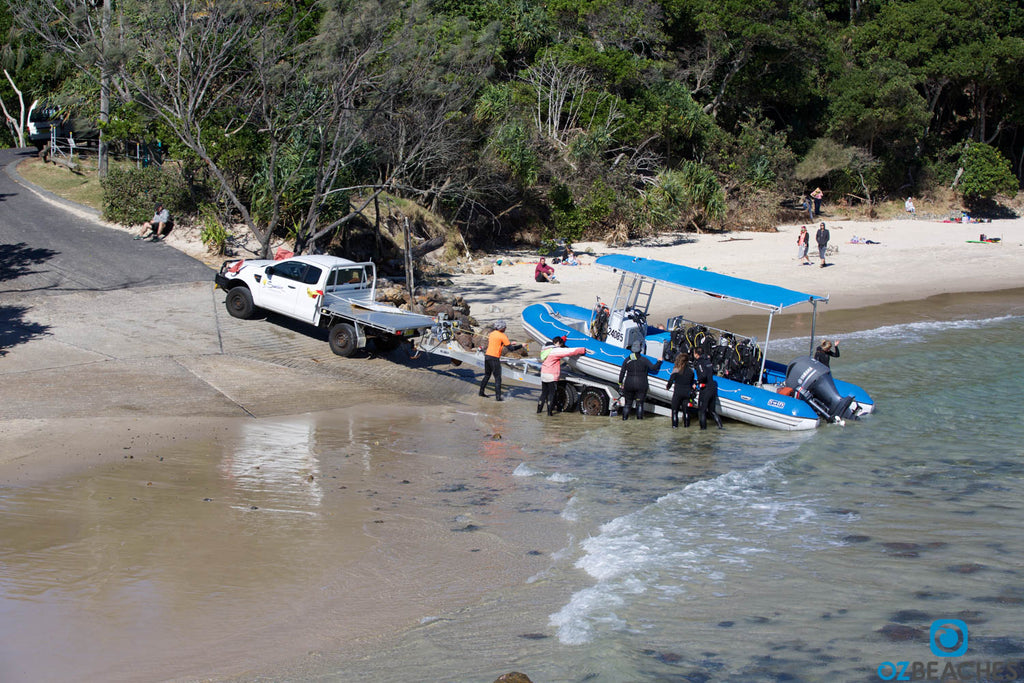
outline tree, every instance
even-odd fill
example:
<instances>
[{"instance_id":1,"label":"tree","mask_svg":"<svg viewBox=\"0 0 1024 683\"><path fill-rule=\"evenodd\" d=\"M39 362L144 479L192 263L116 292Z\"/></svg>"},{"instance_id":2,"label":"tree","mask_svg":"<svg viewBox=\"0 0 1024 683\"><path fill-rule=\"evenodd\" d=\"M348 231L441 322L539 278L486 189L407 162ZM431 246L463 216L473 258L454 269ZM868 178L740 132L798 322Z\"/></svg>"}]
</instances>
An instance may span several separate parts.
<instances>
[{"instance_id":1,"label":"tree","mask_svg":"<svg viewBox=\"0 0 1024 683\"><path fill-rule=\"evenodd\" d=\"M691 64L686 73L701 80L694 81L695 91L711 97L704 105L705 112L717 118L726 108L735 119L753 103L767 107L779 103L794 107L809 98L810 72L824 51L821 47L821 34L809 3L786 0L665 0L684 35L675 37ZM701 46L696 53L692 51L695 44Z\"/></svg>"},{"instance_id":2,"label":"tree","mask_svg":"<svg viewBox=\"0 0 1024 683\"><path fill-rule=\"evenodd\" d=\"M905 66L912 81L927 102L931 117L928 131L953 132L956 137L991 143L1008 124L1008 117L1022 94L1019 75L1024 68L1024 14L1017 3L1000 0L909 0L882 4L875 18L855 32L853 47L866 63L889 58Z\"/></svg>"},{"instance_id":3,"label":"tree","mask_svg":"<svg viewBox=\"0 0 1024 683\"><path fill-rule=\"evenodd\" d=\"M92 0L57 0L42 3L25 0L9 0L14 19L20 26L33 33L49 48L60 53L97 84L99 89L99 113L100 133L98 155L98 172L101 177L106 175L108 167L108 141L103 129L110 119L111 98L115 74L124 57L125 46L122 40L120 13L115 17L112 2Z\"/></svg>"},{"instance_id":4,"label":"tree","mask_svg":"<svg viewBox=\"0 0 1024 683\"><path fill-rule=\"evenodd\" d=\"M446 148L459 114L476 94L488 51L475 50L461 37L442 46L443 27L418 19L430 14L399 0L345 0L260 3L232 0L205 4L199 12L186 0L151 0L130 30L139 48L136 60L126 66L123 76L138 98L207 169L231 208L259 241L263 255L269 254L271 236L287 231L294 238L296 252L304 251L359 216L384 191L401 191L422 197L446 195L456 184L443 179L462 159L467 168L472 155Z\"/></svg>"},{"instance_id":5,"label":"tree","mask_svg":"<svg viewBox=\"0 0 1024 683\"><path fill-rule=\"evenodd\" d=\"M0 110L3 114L6 121L15 134L18 147L26 147L26 142L25 131L29 116L36 105L38 101L33 101L31 105L26 109L24 96L22 92L15 84L14 80L6 69L4 69L4 75L17 96L19 104L18 117L16 118L10 113L2 97L0 97Z\"/></svg>"},{"instance_id":6,"label":"tree","mask_svg":"<svg viewBox=\"0 0 1024 683\"><path fill-rule=\"evenodd\" d=\"M1012 195L1017 192L1019 184L1011 169L1010 161L996 149L989 145L975 142L967 145L961 157L961 172L954 184L969 205L994 198L998 194Z\"/></svg>"}]
</instances>

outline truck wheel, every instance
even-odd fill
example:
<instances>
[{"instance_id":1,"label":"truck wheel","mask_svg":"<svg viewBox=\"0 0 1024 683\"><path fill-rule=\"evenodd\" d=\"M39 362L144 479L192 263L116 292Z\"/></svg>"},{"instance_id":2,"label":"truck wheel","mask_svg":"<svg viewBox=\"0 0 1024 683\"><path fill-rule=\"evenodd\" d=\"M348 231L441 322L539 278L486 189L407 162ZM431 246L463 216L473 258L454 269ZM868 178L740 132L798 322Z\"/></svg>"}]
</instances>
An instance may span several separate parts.
<instances>
[{"instance_id":1,"label":"truck wheel","mask_svg":"<svg viewBox=\"0 0 1024 683\"><path fill-rule=\"evenodd\" d=\"M356 350L357 336L355 328L351 325L347 323L337 323L330 329L329 336L329 342L331 350L337 355L344 357L348 357Z\"/></svg>"},{"instance_id":2,"label":"truck wheel","mask_svg":"<svg viewBox=\"0 0 1024 683\"><path fill-rule=\"evenodd\" d=\"M592 387L587 387L582 391L579 403L581 413L588 415L609 415L609 399L606 391Z\"/></svg>"},{"instance_id":3,"label":"truck wheel","mask_svg":"<svg viewBox=\"0 0 1024 683\"><path fill-rule=\"evenodd\" d=\"M577 406L578 392L575 386L566 382L559 382L556 387L555 398L555 407L558 411L567 413L575 410Z\"/></svg>"},{"instance_id":4,"label":"truck wheel","mask_svg":"<svg viewBox=\"0 0 1024 683\"><path fill-rule=\"evenodd\" d=\"M251 293L246 286L236 286L228 292L225 303L228 313L233 317L241 319L248 319L252 317L255 309Z\"/></svg>"}]
</instances>

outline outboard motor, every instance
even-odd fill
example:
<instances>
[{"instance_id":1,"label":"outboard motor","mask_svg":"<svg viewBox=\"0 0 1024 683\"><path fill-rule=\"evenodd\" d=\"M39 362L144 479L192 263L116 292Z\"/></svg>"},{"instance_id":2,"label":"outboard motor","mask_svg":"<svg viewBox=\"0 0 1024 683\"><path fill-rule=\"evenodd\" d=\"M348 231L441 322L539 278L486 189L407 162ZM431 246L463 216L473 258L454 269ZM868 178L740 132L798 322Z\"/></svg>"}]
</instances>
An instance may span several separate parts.
<instances>
[{"instance_id":1,"label":"outboard motor","mask_svg":"<svg viewBox=\"0 0 1024 683\"><path fill-rule=\"evenodd\" d=\"M853 396L842 397L836 388L829 368L808 356L793 360L787 368L785 386L794 389L796 397L806 401L821 415L831 421L853 417L850 406L855 400Z\"/></svg>"}]
</instances>

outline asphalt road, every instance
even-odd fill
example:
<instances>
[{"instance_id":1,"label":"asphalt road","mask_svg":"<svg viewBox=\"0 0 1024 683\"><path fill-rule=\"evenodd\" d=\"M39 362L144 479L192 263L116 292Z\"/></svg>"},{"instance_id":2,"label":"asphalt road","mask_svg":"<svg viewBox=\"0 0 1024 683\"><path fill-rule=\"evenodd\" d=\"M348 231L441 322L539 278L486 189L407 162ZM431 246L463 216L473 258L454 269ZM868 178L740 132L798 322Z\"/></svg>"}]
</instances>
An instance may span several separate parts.
<instances>
[{"instance_id":1,"label":"asphalt road","mask_svg":"<svg viewBox=\"0 0 1024 683\"><path fill-rule=\"evenodd\" d=\"M89 217L87 211L50 195L52 203L42 200L38 194L19 182L8 172L0 172L0 295L33 292L56 294L77 291L100 291L211 280L213 273L206 265L166 245L132 240L123 232L105 227ZM9 169L12 163L35 152L2 149L0 153L0 168Z\"/></svg>"},{"instance_id":2,"label":"asphalt road","mask_svg":"<svg viewBox=\"0 0 1024 683\"><path fill-rule=\"evenodd\" d=\"M398 397L415 401L445 401L475 394L474 369L450 367L445 361L427 356L413 362L401 349L384 358L361 355L341 359L331 353L323 331L277 316L241 321L226 315L223 292L214 288L211 268L167 245L132 240L125 232L104 226L90 211L31 188L10 167L28 152L0 151L0 445L5 435L3 420L59 420L68 418L225 417L255 418L345 407L356 401L386 404Z\"/></svg>"}]
</instances>

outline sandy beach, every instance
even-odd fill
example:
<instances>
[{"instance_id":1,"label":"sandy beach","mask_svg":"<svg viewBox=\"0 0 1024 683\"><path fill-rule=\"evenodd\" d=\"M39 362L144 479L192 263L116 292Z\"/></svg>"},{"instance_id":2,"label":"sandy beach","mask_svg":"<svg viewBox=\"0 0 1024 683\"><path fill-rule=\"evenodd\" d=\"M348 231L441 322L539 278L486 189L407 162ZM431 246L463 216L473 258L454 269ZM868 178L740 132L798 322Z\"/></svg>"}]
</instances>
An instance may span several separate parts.
<instances>
[{"instance_id":1,"label":"sandy beach","mask_svg":"<svg viewBox=\"0 0 1024 683\"><path fill-rule=\"evenodd\" d=\"M228 632L208 646L199 641L225 628L219 619L201 619L194 639L186 631L202 609L185 590L167 618L176 631L175 650L146 655L164 631L90 654L86 680L144 680L239 675L304 657L312 650L360 649L372 640L523 581L544 565L543 555L558 550L559 532L545 533L543 521L507 515L523 502L508 474L516 464L516 439L558 438L531 426L532 399L480 404L472 390L472 371L434 363L413 367L385 358L337 359L323 340L269 321L240 322L227 317L213 284L197 283L175 292L169 320L150 320L145 311L167 304L159 288L23 297L29 320L47 324L48 334L7 350L0 363L5 388L0 423L0 482L12 496L83 481L100 493L92 478L118 473L118 496L97 519L135 515L137 499L170 491L191 501L231 499L226 514L245 508L251 491L238 484L267 461L241 462L231 449L249 434L262 434L296 420L310 433L309 461L289 473L309 484L333 476L351 498L318 511L348 539L344 552L324 549L310 560L328 562L333 569L308 573L287 589L244 592L236 615L243 623L236 638ZM618 277L593 265L596 255L617 252L675 262L827 296L819 333L874 328L888 320L951 319L1024 309L1024 219L965 225L917 219L861 222L825 217L836 252L824 267L801 265L796 256L798 224L780 226L777 233L679 234L615 249L598 242L576 244L581 266L556 266L557 284L533 282L534 256L522 253L491 255L495 273L454 276L451 290L464 296L482 323L506 318L514 332L524 305L553 298L591 307L596 296L611 299ZM330 431L343 421L351 432L355 404L369 425L357 442L382 444L383 465L364 453L358 467L328 471L319 461L327 447L347 449L352 434ZM708 298L662 293L652 310L652 323L683 311L691 319L719 322L745 313ZM132 631L133 623L97 621L101 639L116 641ZM146 530L126 527L118 532L137 542L127 561L144 559ZM227 542L228 551L183 559L233 567L227 554L241 551ZM464 480L488 483L484 500L461 500ZM271 622L249 602L266 599L287 613ZM226 462L204 474L195 457L208 450ZM175 510L181 520L205 519L202 502ZM37 571L47 555L34 549L24 571ZM23 627L25 638L53 624L42 618ZM291 553L296 549L284 538L261 551ZM463 533L490 515L491 527L484 535ZM431 461L439 451L462 458L459 465ZM30 528L12 546L37 548ZM308 413L295 414L312 391L319 397ZM10 680L31 680L24 672L48 672L30 667L14 671ZM273 583L272 572L262 566L252 580ZM401 426L370 417L403 414ZM999 243L972 243L982 233L1002 239ZM408 422L430 437L417 443ZM184 583L191 567L184 563L176 572ZM460 437L457 448L445 440L453 429ZM181 466L171 475L161 463L174 461ZM45 508L46 496L22 504ZM57 666L55 681L72 673ZM93 610L118 610L117 601ZM219 528L207 518L199 530ZM161 553L160 560L173 563L173 553ZM140 392L140 377L154 393ZM173 335L176 344L153 343Z\"/></svg>"},{"instance_id":2,"label":"sandy beach","mask_svg":"<svg viewBox=\"0 0 1024 683\"><path fill-rule=\"evenodd\" d=\"M919 301L943 294L1010 290L1024 287L1024 219L965 224L918 219L905 219L871 222L824 218L837 253L827 258L827 268L820 268L814 244L815 225L809 225L811 265L802 265L797 256L796 238L801 224L780 225L777 232L747 232L668 235L619 249L597 242L575 244L581 266L555 266L558 283L549 285L532 281L536 258L495 255L515 265L494 265L494 275L465 275L455 278L455 290L466 293L476 316L488 320L503 316L514 322L523 306L552 298L591 308L597 295L610 302L618 281L616 275L592 265L596 256L616 252L677 263L829 297L829 303L818 308L827 320L830 312L866 308L897 302ZM656 295L651 322L663 323L666 315L679 314L680 305L689 319L713 322L745 313L742 307L723 306L718 300L686 295L673 296ZM983 234L1001 239L999 243L974 243Z\"/></svg>"}]
</instances>

